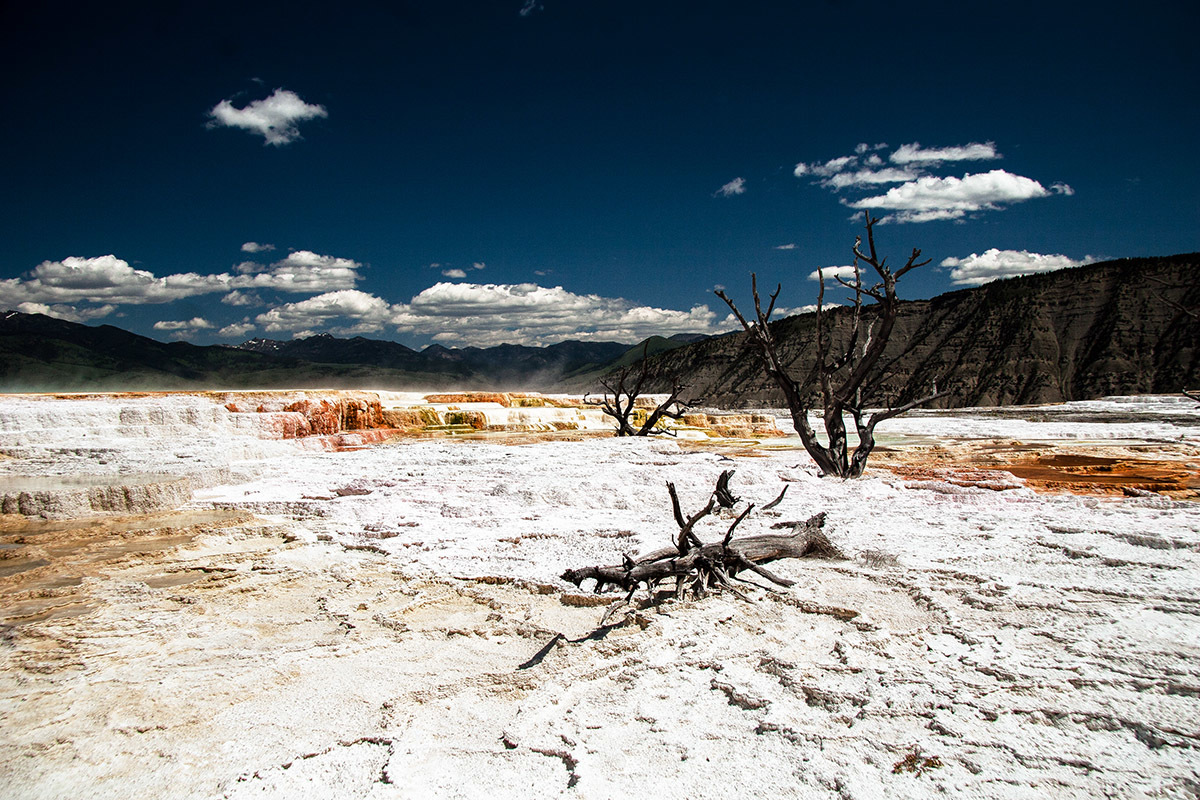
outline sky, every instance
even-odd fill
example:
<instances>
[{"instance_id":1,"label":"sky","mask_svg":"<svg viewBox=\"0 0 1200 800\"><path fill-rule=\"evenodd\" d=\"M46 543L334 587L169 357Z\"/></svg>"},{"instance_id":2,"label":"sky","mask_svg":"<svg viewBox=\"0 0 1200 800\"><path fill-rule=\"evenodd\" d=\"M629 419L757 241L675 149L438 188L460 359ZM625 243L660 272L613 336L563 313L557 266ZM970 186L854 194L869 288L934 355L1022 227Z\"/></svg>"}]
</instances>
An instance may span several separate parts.
<instances>
[{"instance_id":1,"label":"sky","mask_svg":"<svg viewBox=\"0 0 1200 800\"><path fill-rule=\"evenodd\" d=\"M867 208L877 218L876 243L897 267L916 246L930 263L901 280L901 297L922 298L1008 276L1119 258L1200 251L1199 55L1194 44L1200 13L1192 3L950 3L501 0L324 4L203 2L84 4L0 3L0 108L0 307L116 326L155 338L209 344L326 333L394 340L412 346L546 345L569 339L634 342L653 334L724 332L737 326L712 290L721 286L747 307L751 272L766 286L783 285L778 304L787 314L815 303L818 277L847 266ZM841 302L846 291L830 283L826 302Z\"/></svg>"}]
</instances>

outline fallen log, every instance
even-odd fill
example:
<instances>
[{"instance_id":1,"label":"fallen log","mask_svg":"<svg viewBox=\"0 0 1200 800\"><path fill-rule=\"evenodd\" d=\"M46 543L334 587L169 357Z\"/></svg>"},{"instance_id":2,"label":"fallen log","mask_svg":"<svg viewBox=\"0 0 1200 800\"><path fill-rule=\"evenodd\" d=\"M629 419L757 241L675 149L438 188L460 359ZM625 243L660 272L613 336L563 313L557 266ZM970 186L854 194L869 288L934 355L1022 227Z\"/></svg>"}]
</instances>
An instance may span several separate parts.
<instances>
[{"instance_id":1,"label":"fallen log","mask_svg":"<svg viewBox=\"0 0 1200 800\"><path fill-rule=\"evenodd\" d=\"M675 519L680 529L674 547L661 549L636 558L625 555L621 565L587 567L566 570L560 578L582 588L585 581L593 580L595 594L617 589L625 591L627 601L641 585L653 595L663 581L674 579L676 597L689 591L698 596L724 588L744 597L733 585L733 581L755 584L738 577L739 573L751 572L779 586L789 586L794 583L769 571L762 565L784 558L840 558L841 554L822 531L826 516L824 512L816 514L803 523L791 523L792 534L767 534L734 538L734 531L755 507L751 504L733 522L722 541L705 544L694 533L695 524L713 511L718 492L728 493L728 474L723 473L715 491L704 508L689 518L684 517L673 485L668 483Z\"/></svg>"},{"instance_id":2,"label":"fallen log","mask_svg":"<svg viewBox=\"0 0 1200 800\"><path fill-rule=\"evenodd\" d=\"M666 548L620 565L587 567L567 570L562 574L563 579L582 588L583 581L596 580L595 593L602 593L610 587L631 591L644 584L649 588L667 578L688 576L699 577L697 573L707 569L717 579L708 585L721 584L720 577L731 578L748 569L781 586L791 586L793 582L770 573L761 565L785 558L836 558L841 555L821 530L826 518L823 511L806 521L791 535L768 534L744 537L690 548L682 557L676 548Z\"/></svg>"}]
</instances>

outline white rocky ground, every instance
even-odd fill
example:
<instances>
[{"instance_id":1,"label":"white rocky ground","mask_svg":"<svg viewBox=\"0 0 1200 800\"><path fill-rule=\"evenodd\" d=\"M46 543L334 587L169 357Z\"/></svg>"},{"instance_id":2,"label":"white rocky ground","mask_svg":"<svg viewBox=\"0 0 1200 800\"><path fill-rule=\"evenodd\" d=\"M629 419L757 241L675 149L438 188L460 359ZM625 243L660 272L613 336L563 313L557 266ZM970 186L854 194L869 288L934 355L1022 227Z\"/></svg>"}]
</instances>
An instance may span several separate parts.
<instances>
[{"instance_id":1,"label":"white rocky ground","mask_svg":"<svg viewBox=\"0 0 1200 800\"><path fill-rule=\"evenodd\" d=\"M409 440L329 453L310 440L268 440L208 398L174 396L136 399L8 398L0 408L0 483L171 485L186 477L194 495L180 511L79 522L6 521L0 551L0 796L17 798L146 797L798 797L1196 797L1200 783L1200 506L1160 496L1107 498L1040 494L1019 485L999 491L930 480L906 481L880 469L853 483L818 479L805 453L790 447L713 449L667 440L497 441ZM750 516L740 534L827 511L826 530L846 561L780 561L772 568L798 584L750 604L729 596L629 609L616 628L598 627L604 609L556 577L567 567L620 562L621 554L662 547L675 530L664 482L677 484L686 510L703 506L719 472L731 468L735 492L759 504L790 488L777 510ZM1090 422L1046 412L1044 423L985 413L918 414L889 423L892 445L944 437L1130 442L1193 464L1200 458L1200 414L1185 400L1164 398L1076 404ZM714 520L699 533L717 539L728 522ZM171 505L174 488L144 501Z\"/></svg>"}]
</instances>

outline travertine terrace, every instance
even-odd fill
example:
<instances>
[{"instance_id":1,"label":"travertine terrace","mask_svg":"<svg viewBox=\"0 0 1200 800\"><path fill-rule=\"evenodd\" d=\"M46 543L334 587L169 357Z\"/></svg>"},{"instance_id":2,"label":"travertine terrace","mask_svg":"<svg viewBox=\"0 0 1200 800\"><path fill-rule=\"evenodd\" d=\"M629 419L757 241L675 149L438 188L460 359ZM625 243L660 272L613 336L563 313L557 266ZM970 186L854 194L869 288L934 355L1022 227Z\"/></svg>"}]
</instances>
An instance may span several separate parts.
<instances>
[{"instance_id":1,"label":"travertine terrace","mask_svg":"<svg viewBox=\"0 0 1200 800\"><path fill-rule=\"evenodd\" d=\"M596 413L551 397L402 397L376 393L219 393L0 398L0 477L7 503L0 533L0 796L28 798L119 797L610 797L647 791L663 797L1189 797L1200 785L1200 624L1200 410L1180 397L1124 398L1032 409L926 412L892 420L866 478L851 482L819 478L793 437L762 436L769 413L726 424L693 418L678 438L614 439ZM652 605L637 598L600 627L609 598L584 593L556 578L566 567L620 562L621 554L663 547L675 529L664 482L674 481L686 507L701 505L725 468L743 502L763 503L790 486L783 504L742 523L749 535L826 511L827 532L846 560L773 564L797 585L749 604L730 595ZM730 520L716 519L699 536L719 538Z\"/></svg>"}]
</instances>

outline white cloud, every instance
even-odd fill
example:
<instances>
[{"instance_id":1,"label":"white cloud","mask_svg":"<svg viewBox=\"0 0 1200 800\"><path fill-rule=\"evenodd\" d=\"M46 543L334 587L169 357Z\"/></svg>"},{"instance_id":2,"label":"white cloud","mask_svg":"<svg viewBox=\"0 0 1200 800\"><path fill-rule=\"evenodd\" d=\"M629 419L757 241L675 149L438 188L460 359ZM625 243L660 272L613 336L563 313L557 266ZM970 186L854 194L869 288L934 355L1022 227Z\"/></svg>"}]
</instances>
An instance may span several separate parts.
<instances>
[{"instance_id":1,"label":"white cloud","mask_svg":"<svg viewBox=\"0 0 1200 800\"><path fill-rule=\"evenodd\" d=\"M392 306L379 297L357 290L338 290L274 308L256 317L254 321L268 332L295 331L323 327L333 320L345 318L355 322L351 327L337 330L358 332L377 331L382 329L395 313Z\"/></svg>"},{"instance_id":2,"label":"white cloud","mask_svg":"<svg viewBox=\"0 0 1200 800\"><path fill-rule=\"evenodd\" d=\"M745 179L741 177L736 177L718 189L713 196L721 195L719 196L727 197L744 194L746 192L745 183Z\"/></svg>"},{"instance_id":3,"label":"white cloud","mask_svg":"<svg viewBox=\"0 0 1200 800\"><path fill-rule=\"evenodd\" d=\"M808 171L816 175L824 177L829 177L850 167L855 165L858 160L855 156L845 156L831 159L823 164L813 164L808 166Z\"/></svg>"},{"instance_id":4,"label":"white cloud","mask_svg":"<svg viewBox=\"0 0 1200 800\"><path fill-rule=\"evenodd\" d=\"M835 279L839 277L846 280L852 280L855 272L855 267L851 265L849 266L838 266L824 267L819 270L812 271L808 276L808 280L815 281L821 280L823 275L825 282L836 282Z\"/></svg>"},{"instance_id":5,"label":"white cloud","mask_svg":"<svg viewBox=\"0 0 1200 800\"><path fill-rule=\"evenodd\" d=\"M798 246L794 243L788 243L781 245L775 246L774 249L779 250L795 250Z\"/></svg>"},{"instance_id":6,"label":"white cloud","mask_svg":"<svg viewBox=\"0 0 1200 800\"><path fill-rule=\"evenodd\" d=\"M350 259L318 254L307 250L298 250L292 252L285 258L272 264L272 268L301 269L356 269L362 265Z\"/></svg>"},{"instance_id":7,"label":"white cloud","mask_svg":"<svg viewBox=\"0 0 1200 800\"><path fill-rule=\"evenodd\" d=\"M525 0L525 1L518 13L522 17L528 17L535 11L539 11L543 10L543 4L537 0Z\"/></svg>"},{"instance_id":8,"label":"white cloud","mask_svg":"<svg viewBox=\"0 0 1200 800\"><path fill-rule=\"evenodd\" d=\"M1057 194L1068 196L1072 196L1076 193L1068 184L1061 182L1056 182L1050 185L1050 190Z\"/></svg>"},{"instance_id":9,"label":"white cloud","mask_svg":"<svg viewBox=\"0 0 1200 800\"><path fill-rule=\"evenodd\" d=\"M482 270L486 268L486 262L472 262L472 268L476 270Z\"/></svg>"},{"instance_id":10,"label":"white cloud","mask_svg":"<svg viewBox=\"0 0 1200 800\"><path fill-rule=\"evenodd\" d=\"M946 258L941 262L940 267L951 269L950 278L955 285L978 286L998 279L1051 271L1066 268L1080 266L1091 261L1092 257L1088 256L1083 260L1076 260L1060 254L1040 254L1022 250L1001 250L993 248L981 254L974 253L964 258Z\"/></svg>"},{"instance_id":11,"label":"white cloud","mask_svg":"<svg viewBox=\"0 0 1200 800\"><path fill-rule=\"evenodd\" d=\"M546 344L569 339L635 341L656 333L664 335L685 332L714 332L715 315L707 306L698 305L686 312L638 305L623 299L571 293L560 286L551 288L530 284L460 284L438 283L417 295L397 319L400 330L412 332L435 332L434 339L444 342L466 342L483 345L504 343Z\"/></svg>"},{"instance_id":12,"label":"white cloud","mask_svg":"<svg viewBox=\"0 0 1200 800\"><path fill-rule=\"evenodd\" d=\"M1040 183L1032 179L997 169L986 173L966 174L963 178L926 176L890 189L886 194L847 203L850 207L860 209L883 209L897 212L883 218L881 222L919 222L962 218L966 213L982 210L996 210L1005 205L1050 195Z\"/></svg>"},{"instance_id":13,"label":"white cloud","mask_svg":"<svg viewBox=\"0 0 1200 800\"><path fill-rule=\"evenodd\" d=\"M87 303L102 304L159 304L210 293L262 289L301 293L325 292L353 288L360 277L358 271L362 265L350 259L321 255L307 251L298 251L268 267L254 262L243 262L234 267L236 275L227 273L212 274L182 273L158 277L150 271L134 268L126 261L111 254L97 257L68 257L58 261L44 261L22 277L0 280L0 307L16 307L23 303L50 305ZM76 310L80 314L92 312Z\"/></svg>"},{"instance_id":14,"label":"white cloud","mask_svg":"<svg viewBox=\"0 0 1200 800\"><path fill-rule=\"evenodd\" d=\"M966 145L937 148L922 148L918 142L899 146L889 157L892 162L898 164L922 164L931 165L947 161L962 161L991 160L1000 158L993 142L979 143L970 143Z\"/></svg>"},{"instance_id":15,"label":"white cloud","mask_svg":"<svg viewBox=\"0 0 1200 800\"><path fill-rule=\"evenodd\" d=\"M919 177L918 172L908 169L886 168L879 170L863 169L852 172L844 172L833 175L821 183L823 185L836 191L843 188L891 183L899 183L913 180Z\"/></svg>"},{"instance_id":16,"label":"white cloud","mask_svg":"<svg viewBox=\"0 0 1200 800\"><path fill-rule=\"evenodd\" d=\"M817 308L816 303L797 307L776 307L771 313L771 321L776 321L788 317L815 312ZM742 330L741 323L734 314L729 313L717 327L722 332ZM823 307L827 308L840 306L840 303L832 303L826 302Z\"/></svg>"},{"instance_id":17,"label":"white cloud","mask_svg":"<svg viewBox=\"0 0 1200 800\"><path fill-rule=\"evenodd\" d=\"M254 324L247 321L240 323L232 323L220 329L217 333L218 336L226 338L240 338L244 336L255 328Z\"/></svg>"},{"instance_id":18,"label":"white cloud","mask_svg":"<svg viewBox=\"0 0 1200 800\"><path fill-rule=\"evenodd\" d=\"M263 136L266 144L281 146L299 139L300 134L297 123L328 116L326 109L320 105L306 103L294 92L278 88L268 98L253 101L240 109L235 107L230 100L223 100L211 109L209 127L226 127L239 128Z\"/></svg>"},{"instance_id":19,"label":"white cloud","mask_svg":"<svg viewBox=\"0 0 1200 800\"><path fill-rule=\"evenodd\" d=\"M161 321L154 323L153 330L176 332L191 332L210 329L214 326L205 319L200 317L195 317L189 320L175 321Z\"/></svg>"},{"instance_id":20,"label":"white cloud","mask_svg":"<svg viewBox=\"0 0 1200 800\"><path fill-rule=\"evenodd\" d=\"M638 305L624 299L575 294L560 287L543 287L536 284L484 284L439 282L416 295L408 304L393 304L361 291L338 291L281 306L257 316L255 321L268 332L328 330L340 334L382 330L389 327L401 334L428 336L441 343L486 346L503 343L546 345L567 339L637 341L653 334L668 335L685 332L715 333L725 329L716 327L716 316L705 304L683 311Z\"/></svg>"},{"instance_id":21,"label":"white cloud","mask_svg":"<svg viewBox=\"0 0 1200 800\"><path fill-rule=\"evenodd\" d=\"M23 313L32 314L36 313L78 323L107 316L116 311L116 306L110 304L89 308L78 308L74 306L62 304L51 305L33 302L24 302L17 305L16 310Z\"/></svg>"},{"instance_id":22,"label":"white cloud","mask_svg":"<svg viewBox=\"0 0 1200 800\"><path fill-rule=\"evenodd\" d=\"M255 253L272 251L276 248L271 244L262 244L251 241L242 244L240 249L244 252L251 253Z\"/></svg>"},{"instance_id":23,"label":"white cloud","mask_svg":"<svg viewBox=\"0 0 1200 800\"><path fill-rule=\"evenodd\" d=\"M442 275L454 279L462 279L466 278L466 273L463 269L453 269L443 270Z\"/></svg>"},{"instance_id":24,"label":"white cloud","mask_svg":"<svg viewBox=\"0 0 1200 800\"><path fill-rule=\"evenodd\" d=\"M228 290L232 277L226 274L206 275L187 273L157 277L149 271L134 269L124 260L110 254L92 258L68 257L58 261L45 261L24 276L0 281L0 306L14 307L24 302L51 304L62 303L71 304L83 302L126 304L164 303L201 294Z\"/></svg>"},{"instance_id":25,"label":"white cloud","mask_svg":"<svg viewBox=\"0 0 1200 800\"><path fill-rule=\"evenodd\" d=\"M260 297L252 293L249 293L238 290L234 290L223 297L220 301L224 304L236 307L264 305L264 302Z\"/></svg>"},{"instance_id":26,"label":"white cloud","mask_svg":"<svg viewBox=\"0 0 1200 800\"><path fill-rule=\"evenodd\" d=\"M797 178L809 175L825 179L818 183L824 186L835 190L849 186L906 181L918 177L919 173L910 169L876 169L886 163L876 154L872 153L864 158L859 158L871 150L886 147L885 143L873 146L860 143L856 148L856 154L834 158L824 162L798 163L792 172Z\"/></svg>"},{"instance_id":27,"label":"white cloud","mask_svg":"<svg viewBox=\"0 0 1200 800\"><path fill-rule=\"evenodd\" d=\"M815 312L817 308L816 304L809 304L804 306L785 308L776 308L772 316L773 319L778 319ZM826 307L838 304L833 304L825 303Z\"/></svg>"},{"instance_id":28,"label":"white cloud","mask_svg":"<svg viewBox=\"0 0 1200 800\"><path fill-rule=\"evenodd\" d=\"M358 272L362 265L350 259L318 254L307 250L298 250L265 268L247 261L234 268L244 274L232 279L230 288L247 289L269 289L297 293L313 293L352 289L361 278Z\"/></svg>"}]
</instances>

